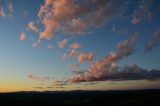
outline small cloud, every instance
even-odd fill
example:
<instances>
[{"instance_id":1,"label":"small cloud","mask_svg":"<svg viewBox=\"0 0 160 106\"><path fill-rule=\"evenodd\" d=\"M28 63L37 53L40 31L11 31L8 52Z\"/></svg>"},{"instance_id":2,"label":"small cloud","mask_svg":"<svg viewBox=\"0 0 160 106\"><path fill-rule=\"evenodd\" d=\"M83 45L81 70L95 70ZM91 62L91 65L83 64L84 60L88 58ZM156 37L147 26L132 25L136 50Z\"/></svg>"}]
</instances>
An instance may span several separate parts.
<instances>
[{"instance_id":1,"label":"small cloud","mask_svg":"<svg viewBox=\"0 0 160 106\"><path fill-rule=\"evenodd\" d=\"M133 24L137 24L142 20L140 18L134 17L133 18L131 22Z\"/></svg>"},{"instance_id":2,"label":"small cloud","mask_svg":"<svg viewBox=\"0 0 160 106\"><path fill-rule=\"evenodd\" d=\"M78 54L76 50L72 49L69 54L69 57L72 59Z\"/></svg>"},{"instance_id":3,"label":"small cloud","mask_svg":"<svg viewBox=\"0 0 160 106\"><path fill-rule=\"evenodd\" d=\"M37 48L39 45L41 41L40 42L40 38L39 40L33 43L32 46L33 48Z\"/></svg>"},{"instance_id":4,"label":"small cloud","mask_svg":"<svg viewBox=\"0 0 160 106\"><path fill-rule=\"evenodd\" d=\"M70 48L73 49L77 49L81 47L82 46L78 43L74 43L70 45Z\"/></svg>"},{"instance_id":5,"label":"small cloud","mask_svg":"<svg viewBox=\"0 0 160 106\"><path fill-rule=\"evenodd\" d=\"M67 53L63 53L63 55L62 55L60 60L62 61L66 59L67 55Z\"/></svg>"},{"instance_id":6,"label":"small cloud","mask_svg":"<svg viewBox=\"0 0 160 106\"><path fill-rule=\"evenodd\" d=\"M160 44L160 29L159 28L157 29L152 33L151 37L148 41L146 46L145 51L146 52L150 51L156 47L158 47Z\"/></svg>"},{"instance_id":7,"label":"small cloud","mask_svg":"<svg viewBox=\"0 0 160 106\"><path fill-rule=\"evenodd\" d=\"M90 52L88 53L86 53L80 52L78 55L78 62L82 62L86 61L90 62L93 61L94 54Z\"/></svg>"},{"instance_id":8,"label":"small cloud","mask_svg":"<svg viewBox=\"0 0 160 106\"><path fill-rule=\"evenodd\" d=\"M53 49L53 48L52 44L48 44L47 47L47 49Z\"/></svg>"},{"instance_id":9,"label":"small cloud","mask_svg":"<svg viewBox=\"0 0 160 106\"><path fill-rule=\"evenodd\" d=\"M26 36L24 32L21 32L20 35L19 39L20 41L24 41L26 38Z\"/></svg>"},{"instance_id":10,"label":"small cloud","mask_svg":"<svg viewBox=\"0 0 160 106\"><path fill-rule=\"evenodd\" d=\"M153 12L151 11L151 7L153 3L154 0L141 0L137 2L137 7L134 12L132 16L132 17L131 23L133 24L137 24L144 20L150 20L153 16Z\"/></svg>"},{"instance_id":11,"label":"small cloud","mask_svg":"<svg viewBox=\"0 0 160 106\"><path fill-rule=\"evenodd\" d=\"M58 42L58 44L59 48L63 48L67 45L68 41L68 39L63 39L63 40Z\"/></svg>"},{"instance_id":12,"label":"small cloud","mask_svg":"<svg viewBox=\"0 0 160 106\"><path fill-rule=\"evenodd\" d=\"M28 29L33 31L34 32L38 32L39 31L37 25L32 21L30 21L27 26Z\"/></svg>"},{"instance_id":13,"label":"small cloud","mask_svg":"<svg viewBox=\"0 0 160 106\"><path fill-rule=\"evenodd\" d=\"M2 6L0 4L0 16L5 17L6 16Z\"/></svg>"},{"instance_id":14,"label":"small cloud","mask_svg":"<svg viewBox=\"0 0 160 106\"><path fill-rule=\"evenodd\" d=\"M35 80L39 80L44 81L50 79L49 77L42 77L31 74L29 74L26 76L30 79Z\"/></svg>"},{"instance_id":15,"label":"small cloud","mask_svg":"<svg viewBox=\"0 0 160 106\"><path fill-rule=\"evenodd\" d=\"M13 5L11 1L10 3L9 1L8 6L9 15L12 16L13 10Z\"/></svg>"}]
</instances>

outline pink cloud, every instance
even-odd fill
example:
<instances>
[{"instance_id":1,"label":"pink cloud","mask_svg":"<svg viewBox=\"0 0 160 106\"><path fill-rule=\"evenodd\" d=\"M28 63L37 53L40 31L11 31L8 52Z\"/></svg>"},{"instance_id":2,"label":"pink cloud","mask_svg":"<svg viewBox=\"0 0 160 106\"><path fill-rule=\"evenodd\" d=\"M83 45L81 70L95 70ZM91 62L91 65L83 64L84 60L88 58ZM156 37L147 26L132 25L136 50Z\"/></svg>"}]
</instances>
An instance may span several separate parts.
<instances>
[{"instance_id":1,"label":"pink cloud","mask_svg":"<svg viewBox=\"0 0 160 106\"><path fill-rule=\"evenodd\" d=\"M112 1L100 0L91 0L79 2L75 0L45 0L44 4L43 5L42 4L38 13L38 17L40 18L41 22L44 26L45 27L43 31L41 32L40 33L40 39L44 39L43 38L47 39L51 39L56 31L58 31L69 34L70 35L78 35L85 34L85 32L91 28L96 28L105 24L107 20L109 20L114 17L121 13L125 4L125 3L118 2L120 3L113 3ZM93 8L94 5L94 10Z\"/></svg>"},{"instance_id":2,"label":"pink cloud","mask_svg":"<svg viewBox=\"0 0 160 106\"><path fill-rule=\"evenodd\" d=\"M137 24L142 20L140 18L134 17L133 18L131 22L133 24Z\"/></svg>"},{"instance_id":3,"label":"pink cloud","mask_svg":"<svg viewBox=\"0 0 160 106\"><path fill-rule=\"evenodd\" d=\"M49 49L53 49L53 48L52 44L48 44L47 47Z\"/></svg>"},{"instance_id":4,"label":"pink cloud","mask_svg":"<svg viewBox=\"0 0 160 106\"><path fill-rule=\"evenodd\" d=\"M26 36L24 32L21 32L20 35L19 39L20 41L24 41L26 38Z\"/></svg>"},{"instance_id":5,"label":"pink cloud","mask_svg":"<svg viewBox=\"0 0 160 106\"><path fill-rule=\"evenodd\" d=\"M82 46L78 43L74 43L70 45L70 48L73 49L77 49L81 47Z\"/></svg>"},{"instance_id":6,"label":"pink cloud","mask_svg":"<svg viewBox=\"0 0 160 106\"><path fill-rule=\"evenodd\" d=\"M67 39L63 39L63 40L58 42L59 48L63 48L67 45L68 41Z\"/></svg>"},{"instance_id":7,"label":"pink cloud","mask_svg":"<svg viewBox=\"0 0 160 106\"><path fill-rule=\"evenodd\" d=\"M49 77L42 77L31 74L29 74L26 76L30 79L35 80L42 80L42 81L50 79Z\"/></svg>"},{"instance_id":8,"label":"pink cloud","mask_svg":"<svg viewBox=\"0 0 160 106\"><path fill-rule=\"evenodd\" d=\"M6 16L2 6L0 4L0 16L5 17Z\"/></svg>"},{"instance_id":9,"label":"pink cloud","mask_svg":"<svg viewBox=\"0 0 160 106\"><path fill-rule=\"evenodd\" d=\"M90 52L88 53L86 53L80 52L78 55L78 61L80 62L89 61L89 62L93 61L94 54Z\"/></svg>"},{"instance_id":10,"label":"pink cloud","mask_svg":"<svg viewBox=\"0 0 160 106\"><path fill-rule=\"evenodd\" d=\"M27 28L35 32L38 32L39 31L37 25L32 21L30 21L27 26Z\"/></svg>"},{"instance_id":11,"label":"pink cloud","mask_svg":"<svg viewBox=\"0 0 160 106\"><path fill-rule=\"evenodd\" d=\"M107 55L103 58L92 63L90 67L86 70L82 70L84 71L81 73L75 73L70 79L71 82L77 82L94 81L103 80L108 76L113 75L111 74L116 74L118 71L118 65L117 67L116 62L122 59L127 56L131 55L134 51L134 49L133 47L137 38L138 34L139 33L133 33L131 37L129 39L118 43L116 47L116 50ZM91 59L93 58L93 54L89 54L92 56L86 55L88 56L83 56L83 53L82 56L79 57L79 61L89 60L93 60ZM92 58L85 58L87 57L92 57Z\"/></svg>"},{"instance_id":12,"label":"pink cloud","mask_svg":"<svg viewBox=\"0 0 160 106\"><path fill-rule=\"evenodd\" d=\"M69 57L72 59L77 55L77 51L73 49L70 51Z\"/></svg>"}]
</instances>

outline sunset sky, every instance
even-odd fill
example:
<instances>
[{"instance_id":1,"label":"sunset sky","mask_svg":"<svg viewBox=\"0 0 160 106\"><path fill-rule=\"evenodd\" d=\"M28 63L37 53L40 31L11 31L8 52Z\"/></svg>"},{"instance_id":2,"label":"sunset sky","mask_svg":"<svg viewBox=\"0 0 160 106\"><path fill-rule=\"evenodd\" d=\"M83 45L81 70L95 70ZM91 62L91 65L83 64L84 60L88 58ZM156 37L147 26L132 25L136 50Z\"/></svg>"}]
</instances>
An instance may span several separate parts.
<instances>
[{"instance_id":1,"label":"sunset sky","mask_svg":"<svg viewBox=\"0 0 160 106\"><path fill-rule=\"evenodd\" d=\"M39 91L54 90L52 91L61 90L117 90L140 89L160 89L160 9L160 0L0 0L0 92L21 91Z\"/></svg>"}]
</instances>

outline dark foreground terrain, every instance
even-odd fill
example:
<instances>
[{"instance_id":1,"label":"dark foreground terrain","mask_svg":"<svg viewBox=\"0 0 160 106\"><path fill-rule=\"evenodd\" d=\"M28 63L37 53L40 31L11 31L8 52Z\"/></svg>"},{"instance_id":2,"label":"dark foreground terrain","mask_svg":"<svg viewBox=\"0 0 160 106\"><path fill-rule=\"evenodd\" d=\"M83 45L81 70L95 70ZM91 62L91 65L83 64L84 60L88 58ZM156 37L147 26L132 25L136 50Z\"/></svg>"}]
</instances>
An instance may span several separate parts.
<instances>
[{"instance_id":1,"label":"dark foreground terrain","mask_svg":"<svg viewBox=\"0 0 160 106\"><path fill-rule=\"evenodd\" d=\"M59 105L57 106L64 105L70 105L81 106L86 104L86 105L90 106L99 105L99 106L104 105L121 105L125 106L132 105L145 105L160 106L160 90L136 90L132 91L76 91L48 92L22 92L4 93L0 93L0 106L36 106L54 106Z\"/></svg>"}]
</instances>

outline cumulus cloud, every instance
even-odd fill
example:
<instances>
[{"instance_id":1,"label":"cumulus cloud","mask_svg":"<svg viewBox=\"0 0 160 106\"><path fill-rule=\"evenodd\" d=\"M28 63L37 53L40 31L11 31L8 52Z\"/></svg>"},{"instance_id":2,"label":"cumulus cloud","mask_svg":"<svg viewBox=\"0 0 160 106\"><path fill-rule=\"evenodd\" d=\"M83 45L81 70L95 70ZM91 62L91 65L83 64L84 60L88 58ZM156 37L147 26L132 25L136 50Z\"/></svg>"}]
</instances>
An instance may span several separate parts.
<instances>
[{"instance_id":1,"label":"cumulus cloud","mask_svg":"<svg viewBox=\"0 0 160 106\"><path fill-rule=\"evenodd\" d=\"M38 32L39 31L37 26L36 23L35 23L32 21L30 21L27 26L28 29L34 31L34 32Z\"/></svg>"},{"instance_id":2,"label":"cumulus cloud","mask_svg":"<svg viewBox=\"0 0 160 106\"><path fill-rule=\"evenodd\" d=\"M24 41L26 38L26 36L24 32L21 32L19 38L20 41Z\"/></svg>"},{"instance_id":3,"label":"cumulus cloud","mask_svg":"<svg viewBox=\"0 0 160 106\"><path fill-rule=\"evenodd\" d=\"M59 48L63 48L67 45L68 41L68 39L64 39L58 42L58 44Z\"/></svg>"},{"instance_id":4,"label":"cumulus cloud","mask_svg":"<svg viewBox=\"0 0 160 106\"><path fill-rule=\"evenodd\" d=\"M146 52L150 51L154 48L159 46L160 44L160 29L156 29L152 34L151 38L148 40L145 50Z\"/></svg>"},{"instance_id":5,"label":"cumulus cloud","mask_svg":"<svg viewBox=\"0 0 160 106\"><path fill-rule=\"evenodd\" d=\"M125 9L124 8L126 3L122 0L122 1L113 2L113 0L89 0L85 1L73 0L45 0L44 4L42 5L41 6L38 15L39 19L40 17L41 22L44 26L45 27L43 31L40 33L40 37L41 39L45 38L47 39L51 39L55 32L58 31L69 34L75 34L80 35L78 34L83 34L90 28L96 28L103 25L112 18L116 17L117 16L122 13Z\"/></svg>"},{"instance_id":6,"label":"cumulus cloud","mask_svg":"<svg viewBox=\"0 0 160 106\"><path fill-rule=\"evenodd\" d=\"M132 80L140 80L144 79L149 80L156 80L160 79L160 70L156 70L156 69L149 70L142 68L139 66L135 64L131 65L126 65L119 70L115 69L114 68L114 72L111 73L107 72L108 73L104 72L102 75L104 76L99 77L93 76L88 72L77 73L69 80L72 82L81 82L98 81L105 81L110 80L115 81Z\"/></svg>"},{"instance_id":7,"label":"cumulus cloud","mask_svg":"<svg viewBox=\"0 0 160 106\"><path fill-rule=\"evenodd\" d=\"M81 52L78 54L78 62L80 62L89 61L89 62L93 61L94 54L90 52L89 53L85 53Z\"/></svg>"},{"instance_id":8,"label":"cumulus cloud","mask_svg":"<svg viewBox=\"0 0 160 106\"><path fill-rule=\"evenodd\" d=\"M29 74L26 76L30 79L35 80L39 80L44 81L50 79L49 77L42 77L31 74Z\"/></svg>"},{"instance_id":9,"label":"cumulus cloud","mask_svg":"<svg viewBox=\"0 0 160 106\"><path fill-rule=\"evenodd\" d=\"M72 81L70 82L78 82L89 81L93 81L100 80L106 78L106 76L111 75L117 73L118 69L118 65L117 67L116 62L122 59L127 56L131 55L134 51L134 48L133 47L135 43L138 33L134 32L136 33L133 33L131 37L129 39L118 43L116 47L116 50L107 55L103 58L91 64L91 65L87 70L83 70L83 72L81 73L77 73L72 76L70 80Z\"/></svg>"},{"instance_id":10,"label":"cumulus cloud","mask_svg":"<svg viewBox=\"0 0 160 106\"><path fill-rule=\"evenodd\" d=\"M74 43L70 45L70 48L73 49L77 49L81 47L82 46L78 43Z\"/></svg>"}]
</instances>

